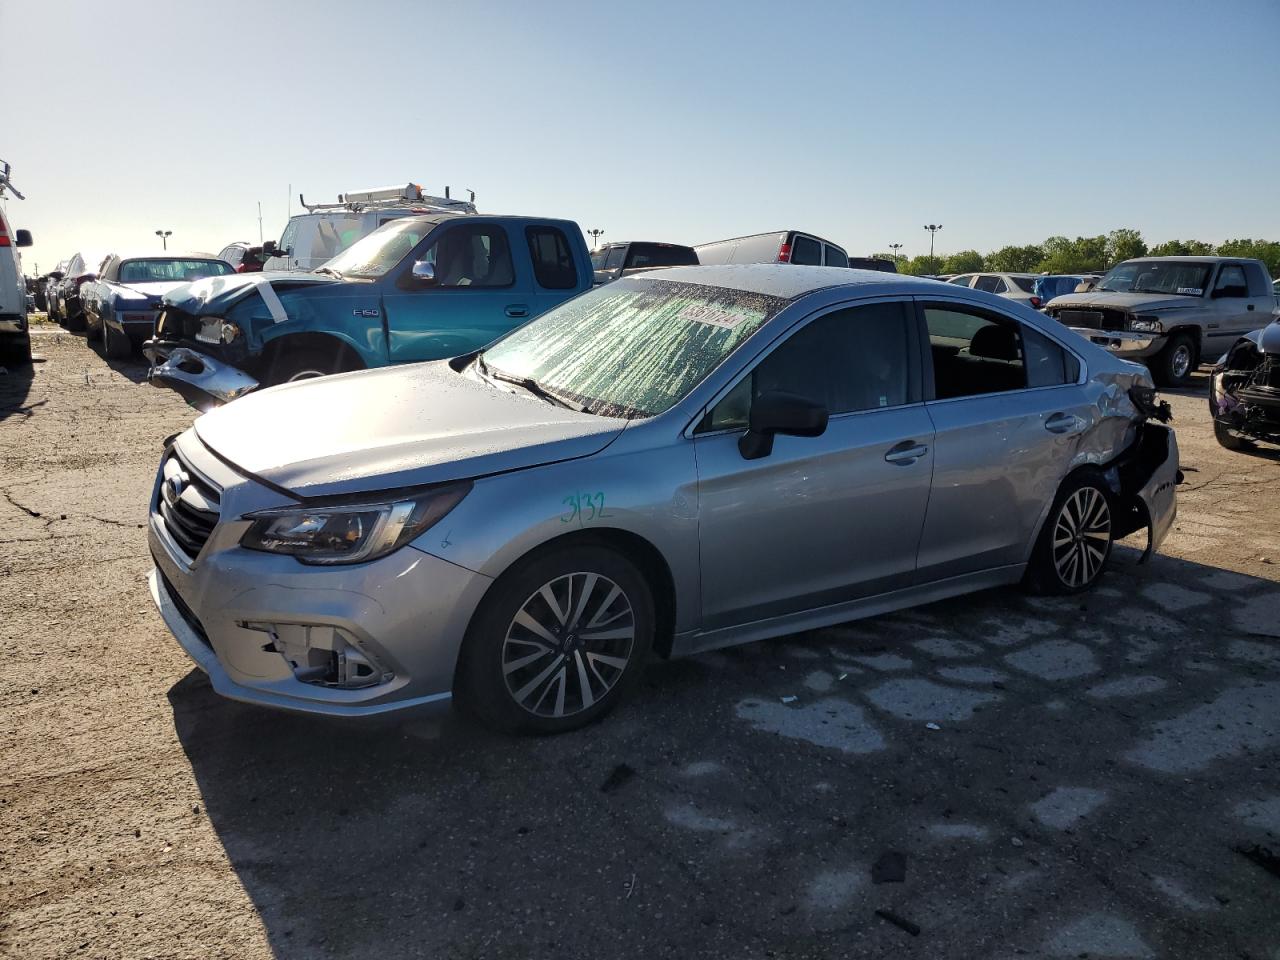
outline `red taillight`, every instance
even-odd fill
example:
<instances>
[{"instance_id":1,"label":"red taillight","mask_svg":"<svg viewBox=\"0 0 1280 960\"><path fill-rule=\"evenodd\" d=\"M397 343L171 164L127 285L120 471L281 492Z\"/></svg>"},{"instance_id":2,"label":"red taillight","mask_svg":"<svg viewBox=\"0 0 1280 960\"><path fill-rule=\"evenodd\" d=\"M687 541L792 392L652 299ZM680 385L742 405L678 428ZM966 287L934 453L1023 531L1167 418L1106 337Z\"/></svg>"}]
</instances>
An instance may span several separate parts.
<instances>
[{"instance_id":1,"label":"red taillight","mask_svg":"<svg viewBox=\"0 0 1280 960\"><path fill-rule=\"evenodd\" d=\"M777 257L777 262L782 263L789 263L791 255L791 245L787 242L784 241L780 246Z\"/></svg>"},{"instance_id":2,"label":"red taillight","mask_svg":"<svg viewBox=\"0 0 1280 960\"><path fill-rule=\"evenodd\" d=\"M240 273L246 272L247 262L242 262L237 266L235 268L235 272Z\"/></svg>"},{"instance_id":3,"label":"red taillight","mask_svg":"<svg viewBox=\"0 0 1280 960\"><path fill-rule=\"evenodd\" d=\"M1037 309L1041 306L1042 302L1041 298L1037 296L1032 296L1030 299L1031 306Z\"/></svg>"},{"instance_id":4,"label":"red taillight","mask_svg":"<svg viewBox=\"0 0 1280 960\"><path fill-rule=\"evenodd\" d=\"M0 220L0 247L10 247L11 245L10 238L7 232L7 229L2 220Z\"/></svg>"}]
</instances>

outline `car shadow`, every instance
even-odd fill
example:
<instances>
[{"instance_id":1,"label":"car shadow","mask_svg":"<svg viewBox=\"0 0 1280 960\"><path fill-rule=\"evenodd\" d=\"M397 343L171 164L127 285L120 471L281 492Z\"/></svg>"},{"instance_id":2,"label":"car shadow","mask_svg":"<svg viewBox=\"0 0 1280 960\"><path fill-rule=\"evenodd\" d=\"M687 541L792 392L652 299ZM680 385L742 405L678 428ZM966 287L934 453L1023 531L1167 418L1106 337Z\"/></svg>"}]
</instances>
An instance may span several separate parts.
<instances>
[{"instance_id":1,"label":"car shadow","mask_svg":"<svg viewBox=\"0 0 1280 960\"><path fill-rule=\"evenodd\" d=\"M596 726L557 737L513 738L494 735L455 715L439 721L396 717L360 725L278 713L223 700L194 668L168 691L178 738L191 764L209 818L277 957L583 956L739 954L753 941L783 948L795 931L820 938L817 907L795 905L794 887L844 849L873 853L906 837L901 788L931 809L981 810L1012 831L1023 805L1043 796L1045 785L1010 781L1010 768L1026 765L1031 782L1045 774L1045 755L1063 777L1126 767L1120 753L1150 723L1206 700L1232 664L1194 665L1224 655L1218 604L1175 615L1178 635L1149 638L1171 622L1167 597L1142 599L1142 590L1184 588L1192 604L1212 588L1215 600L1274 595L1275 583L1165 556L1139 567L1125 548L1097 597L1027 598L1015 589L995 590L848 625L650 666L634 700ZM896 684L943 684L914 647L922 637L948 637L989 657L998 692L977 695L996 703L962 722L943 723L956 734L918 734L923 721L898 726L876 695ZM1043 678L1008 677L1010 655L1057 645L1052 654L1098 657L1089 685L1123 671L1167 674L1165 697L1101 711L1069 671L1050 663ZM1122 775L1128 793L1113 829L1126 831L1123 807L1137 803L1149 835L1175 837L1200 833L1161 799L1164 781L1141 769ZM1088 736L1049 741L1046 710L1076 709L1093 711ZM839 746L861 719L886 732L888 746ZM1014 848L983 866L987 872L1026 868ZM974 904L976 928L995 936L999 913ZM885 674L865 662L915 657L909 671ZM1243 911L1262 904L1263 893L1238 893L1222 880ZM1143 851L1114 870L1152 869ZM1229 853L1220 868L1234 883L1236 864ZM838 719L808 718L806 702ZM946 868L939 898L954 898ZM1206 777L1205 791L1222 791L1222 783ZM944 689L974 697L959 681ZM1133 665L1145 642L1147 666ZM833 945L818 938L814 956ZM1010 623L1026 632L1013 642Z\"/></svg>"},{"instance_id":2,"label":"car shadow","mask_svg":"<svg viewBox=\"0 0 1280 960\"><path fill-rule=\"evenodd\" d=\"M31 415L35 406L44 404L43 400L29 406L28 401L35 375L34 365L30 363L10 366L0 366L0 421L13 417L27 417Z\"/></svg>"}]
</instances>

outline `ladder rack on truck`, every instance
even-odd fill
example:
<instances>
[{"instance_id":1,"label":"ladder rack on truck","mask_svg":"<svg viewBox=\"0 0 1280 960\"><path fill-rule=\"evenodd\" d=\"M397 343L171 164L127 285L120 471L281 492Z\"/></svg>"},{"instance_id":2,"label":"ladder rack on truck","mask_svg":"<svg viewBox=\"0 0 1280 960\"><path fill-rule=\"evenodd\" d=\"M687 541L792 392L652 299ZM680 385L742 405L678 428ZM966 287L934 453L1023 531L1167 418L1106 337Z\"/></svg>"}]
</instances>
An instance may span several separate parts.
<instances>
[{"instance_id":1,"label":"ladder rack on truck","mask_svg":"<svg viewBox=\"0 0 1280 960\"><path fill-rule=\"evenodd\" d=\"M10 177L11 165L6 161L0 160L0 196L3 196L7 188L18 199L25 199L25 197L11 182Z\"/></svg>"},{"instance_id":2,"label":"ladder rack on truck","mask_svg":"<svg viewBox=\"0 0 1280 960\"><path fill-rule=\"evenodd\" d=\"M339 195L336 203L308 204L300 192L299 199L302 206L308 213L331 211L340 211L360 212L364 210L411 206L425 213L476 213L474 190L469 192L470 202L451 198L449 187L445 187L445 197L437 197L425 194L419 184L410 183L406 185L354 191Z\"/></svg>"}]
</instances>

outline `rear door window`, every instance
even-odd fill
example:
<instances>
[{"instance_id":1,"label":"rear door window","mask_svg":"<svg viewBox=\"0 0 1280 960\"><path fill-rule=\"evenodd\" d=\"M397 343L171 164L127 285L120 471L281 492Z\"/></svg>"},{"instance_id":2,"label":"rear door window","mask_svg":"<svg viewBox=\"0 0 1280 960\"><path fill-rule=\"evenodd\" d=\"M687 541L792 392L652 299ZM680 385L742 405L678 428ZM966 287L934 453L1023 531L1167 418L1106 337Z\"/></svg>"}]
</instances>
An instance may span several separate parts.
<instances>
[{"instance_id":1,"label":"rear door window","mask_svg":"<svg viewBox=\"0 0 1280 960\"><path fill-rule=\"evenodd\" d=\"M568 240L562 230L549 225L526 227L526 235L536 280L540 287L555 290L572 289L578 285L578 272Z\"/></svg>"},{"instance_id":2,"label":"rear door window","mask_svg":"<svg viewBox=\"0 0 1280 960\"><path fill-rule=\"evenodd\" d=\"M924 313L929 339L933 370L935 397L940 400L1025 389L1027 381L1019 323L954 305L944 306L925 306Z\"/></svg>"},{"instance_id":3,"label":"rear door window","mask_svg":"<svg viewBox=\"0 0 1280 960\"><path fill-rule=\"evenodd\" d=\"M848 268L850 264L848 255L841 249L833 245L826 245L824 249L824 265Z\"/></svg>"},{"instance_id":4,"label":"rear door window","mask_svg":"<svg viewBox=\"0 0 1280 960\"><path fill-rule=\"evenodd\" d=\"M822 246L817 240L797 233L793 239L790 263L801 265L822 265Z\"/></svg>"},{"instance_id":5,"label":"rear door window","mask_svg":"<svg viewBox=\"0 0 1280 960\"><path fill-rule=\"evenodd\" d=\"M976 289L997 294L1006 292L1008 288L1001 277L992 275L980 275L977 279L975 286Z\"/></svg>"}]
</instances>

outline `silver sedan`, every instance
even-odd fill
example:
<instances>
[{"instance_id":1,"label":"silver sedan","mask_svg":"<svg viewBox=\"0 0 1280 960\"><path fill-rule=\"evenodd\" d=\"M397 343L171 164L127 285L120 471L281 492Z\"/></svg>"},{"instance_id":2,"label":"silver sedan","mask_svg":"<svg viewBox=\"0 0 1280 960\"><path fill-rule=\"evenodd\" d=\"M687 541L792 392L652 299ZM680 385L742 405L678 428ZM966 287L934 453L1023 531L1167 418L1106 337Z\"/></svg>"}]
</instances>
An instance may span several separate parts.
<instances>
[{"instance_id":1,"label":"silver sedan","mask_svg":"<svg viewBox=\"0 0 1280 960\"><path fill-rule=\"evenodd\" d=\"M1051 320L1005 298L925 280L837 268L749 265L671 269L602 286L544 314L478 353L450 360L339 375L255 393L201 418L165 450L150 505L153 598L174 635L224 696L267 706L343 717L446 704L454 700L500 730L561 731L608 712L637 680L650 653L678 655L802 631L1008 583L1059 594L1085 590L1101 577L1115 539L1146 528L1148 552L1158 546L1174 518L1178 450L1142 367L1114 358Z\"/></svg>"}]
</instances>

